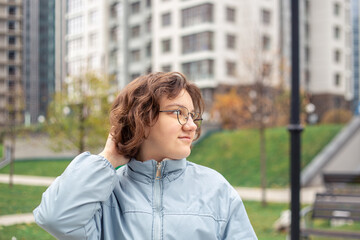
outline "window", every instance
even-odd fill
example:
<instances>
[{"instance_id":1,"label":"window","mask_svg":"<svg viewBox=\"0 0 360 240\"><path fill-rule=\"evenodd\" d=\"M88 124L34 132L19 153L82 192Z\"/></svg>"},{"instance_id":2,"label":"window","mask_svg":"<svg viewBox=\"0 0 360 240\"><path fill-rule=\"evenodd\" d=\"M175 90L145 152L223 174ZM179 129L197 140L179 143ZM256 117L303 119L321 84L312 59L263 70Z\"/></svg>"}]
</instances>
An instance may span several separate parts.
<instances>
[{"instance_id":1,"label":"window","mask_svg":"<svg viewBox=\"0 0 360 240\"><path fill-rule=\"evenodd\" d=\"M67 11L68 13L78 10L82 8L82 0L67 0Z\"/></svg>"},{"instance_id":2,"label":"window","mask_svg":"<svg viewBox=\"0 0 360 240\"><path fill-rule=\"evenodd\" d=\"M163 65L162 67L162 71L165 72L171 72L171 65Z\"/></svg>"},{"instance_id":3,"label":"window","mask_svg":"<svg viewBox=\"0 0 360 240\"><path fill-rule=\"evenodd\" d=\"M9 36L8 39L8 43L9 45L13 45L16 44L16 37L14 36Z\"/></svg>"},{"instance_id":4,"label":"window","mask_svg":"<svg viewBox=\"0 0 360 240\"><path fill-rule=\"evenodd\" d=\"M8 60L15 60L16 58L16 52L14 51L9 51L8 54Z\"/></svg>"},{"instance_id":5,"label":"window","mask_svg":"<svg viewBox=\"0 0 360 240\"><path fill-rule=\"evenodd\" d=\"M138 38L140 35L140 26L138 25L131 28L131 38Z\"/></svg>"},{"instance_id":6,"label":"window","mask_svg":"<svg viewBox=\"0 0 360 240\"><path fill-rule=\"evenodd\" d=\"M337 64L338 63L341 61L341 54L340 50L335 50L334 53L334 60Z\"/></svg>"},{"instance_id":7,"label":"window","mask_svg":"<svg viewBox=\"0 0 360 240\"><path fill-rule=\"evenodd\" d=\"M310 57L311 52L310 54L310 49L307 45L305 48L305 60L306 62L310 62L310 59L311 55Z\"/></svg>"},{"instance_id":8,"label":"window","mask_svg":"<svg viewBox=\"0 0 360 240\"><path fill-rule=\"evenodd\" d=\"M140 11L140 2L135 2L131 4L130 8L131 14L138 14Z\"/></svg>"},{"instance_id":9,"label":"window","mask_svg":"<svg viewBox=\"0 0 360 240\"><path fill-rule=\"evenodd\" d=\"M265 35L263 35L262 38L262 49L265 51L270 50L271 45L271 41L269 36Z\"/></svg>"},{"instance_id":10,"label":"window","mask_svg":"<svg viewBox=\"0 0 360 240\"><path fill-rule=\"evenodd\" d=\"M213 33L211 32L201 32L203 33L198 33L182 37L182 53L186 54L189 53L197 52L201 51L212 50L213 48Z\"/></svg>"},{"instance_id":11,"label":"window","mask_svg":"<svg viewBox=\"0 0 360 240\"><path fill-rule=\"evenodd\" d=\"M119 3L115 3L111 5L110 10L110 16L113 18L117 18L118 16L118 9L120 5Z\"/></svg>"},{"instance_id":12,"label":"window","mask_svg":"<svg viewBox=\"0 0 360 240\"><path fill-rule=\"evenodd\" d=\"M16 73L15 67L13 66L9 66L8 69L8 74L11 75L15 75Z\"/></svg>"},{"instance_id":13,"label":"window","mask_svg":"<svg viewBox=\"0 0 360 240\"><path fill-rule=\"evenodd\" d=\"M8 30L15 30L16 22L14 21L9 21L8 24Z\"/></svg>"},{"instance_id":14,"label":"window","mask_svg":"<svg viewBox=\"0 0 360 240\"><path fill-rule=\"evenodd\" d=\"M334 83L336 87L337 85L337 87L341 85L341 77L340 73L336 73L334 76Z\"/></svg>"},{"instance_id":15,"label":"window","mask_svg":"<svg viewBox=\"0 0 360 240\"><path fill-rule=\"evenodd\" d=\"M82 16L78 16L71 19L67 20L67 33L70 34L76 34L82 32L83 22L83 18Z\"/></svg>"},{"instance_id":16,"label":"window","mask_svg":"<svg viewBox=\"0 0 360 240\"><path fill-rule=\"evenodd\" d=\"M235 49L236 47L236 36L231 34L227 34L226 37L226 44L228 49Z\"/></svg>"},{"instance_id":17,"label":"window","mask_svg":"<svg viewBox=\"0 0 360 240\"><path fill-rule=\"evenodd\" d=\"M270 25L271 21L271 14L270 10L264 9L262 9L261 12L261 22L265 25Z\"/></svg>"},{"instance_id":18,"label":"window","mask_svg":"<svg viewBox=\"0 0 360 240\"><path fill-rule=\"evenodd\" d=\"M308 39L310 38L310 27L309 23L305 23L305 38Z\"/></svg>"},{"instance_id":19,"label":"window","mask_svg":"<svg viewBox=\"0 0 360 240\"><path fill-rule=\"evenodd\" d=\"M93 11L89 13L89 24L95 25L97 24L99 19L98 14L99 16L98 11Z\"/></svg>"},{"instance_id":20,"label":"window","mask_svg":"<svg viewBox=\"0 0 360 240\"><path fill-rule=\"evenodd\" d=\"M166 13L162 15L162 26L167 26L171 25L171 13Z\"/></svg>"},{"instance_id":21,"label":"window","mask_svg":"<svg viewBox=\"0 0 360 240\"><path fill-rule=\"evenodd\" d=\"M309 90L311 78L310 72L307 68L304 73L305 83L305 87L308 92Z\"/></svg>"},{"instance_id":22,"label":"window","mask_svg":"<svg viewBox=\"0 0 360 240\"><path fill-rule=\"evenodd\" d=\"M341 30L339 26L334 26L334 38L336 39L340 39L341 35Z\"/></svg>"},{"instance_id":23,"label":"window","mask_svg":"<svg viewBox=\"0 0 360 240\"><path fill-rule=\"evenodd\" d=\"M146 47L146 55L147 57L151 57L152 55L152 44L153 43L149 42Z\"/></svg>"},{"instance_id":24,"label":"window","mask_svg":"<svg viewBox=\"0 0 360 240\"><path fill-rule=\"evenodd\" d=\"M262 76L264 77L268 77L270 76L272 67L270 63L263 63L262 68Z\"/></svg>"},{"instance_id":25,"label":"window","mask_svg":"<svg viewBox=\"0 0 360 240\"><path fill-rule=\"evenodd\" d=\"M234 8L228 7L226 9L226 20L229 22L235 22L236 20L236 12Z\"/></svg>"},{"instance_id":26,"label":"window","mask_svg":"<svg viewBox=\"0 0 360 240\"><path fill-rule=\"evenodd\" d=\"M93 33L89 35L89 46L91 47L95 47L97 45L98 41L98 35L95 33Z\"/></svg>"},{"instance_id":27,"label":"window","mask_svg":"<svg viewBox=\"0 0 360 240\"><path fill-rule=\"evenodd\" d=\"M226 64L226 74L229 76L235 77L236 75L236 63L231 61L227 61Z\"/></svg>"},{"instance_id":28,"label":"window","mask_svg":"<svg viewBox=\"0 0 360 240\"><path fill-rule=\"evenodd\" d=\"M310 0L305 0L305 12L306 16L309 16L310 12Z\"/></svg>"},{"instance_id":29,"label":"window","mask_svg":"<svg viewBox=\"0 0 360 240\"><path fill-rule=\"evenodd\" d=\"M185 27L197 25L204 23L213 22L213 4L207 3L208 4L204 4L188 8L182 10L182 27Z\"/></svg>"},{"instance_id":30,"label":"window","mask_svg":"<svg viewBox=\"0 0 360 240\"><path fill-rule=\"evenodd\" d=\"M131 56L131 62L136 62L140 61L140 50L136 49L138 50L132 50L131 53L130 58Z\"/></svg>"},{"instance_id":31,"label":"window","mask_svg":"<svg viewBox=\"0 0 360 240\"><path fill-rule=\"evenodd\" d=\"M112 42L113 40L115 43L118 39L118 28L116 27L112 27L114 28L111 28L110 33L110 37Z\"/></svg>"},{"instance_id":32,"label":"window","mask_svg":"<svg viewBox=\"0 0 360 240\"><path fill-rule=\"evenodd\" d=\"M138 73L133 73L130 75L130 79L134 80L135 79L137 78L142 74Z\"/></svg>"},{"instance_id":33,"label":"window","mask_svg":"<svg viewBox=\"0 0 360 240\"><path fill-rule=\"evenodd\" d=\"M145 29L147 33L150 33L152 28L151 26L152 24L152 19L153 18L149 17L146 22L146 26L145 24L146 28L147 29Z\"/></svg>"},{"instance_id":34,"label":"window","mask_svg":"<svg viewBox=\"0 0 360 240\"><path fill-rule=\"evenodd\" d=\"M8 9L8 14L11 15L16 15L16 7L14 6L9 6Z\"/></svg>"},{"instance_id":35,"label":"window","mask_svg":"<svg viewBox=\"0 0 360 240\"><path fill-rule=\"evenodd\" d=\"M182 64L182 70L186 76L187 76L192 80L197 80L213 78L214 61L210 59L205 59L207 60L203 60L185 63Z\"/></svg>"},{"instance_id":36,"label":"window","mask_svg":"<svg viewBox=\"0 0 360 240\"><path fill-rule=\"evenodd\" d=\"M88 61L88 67L91 69L97 69L99 68L101 64L100 63L100 58L98 56L92 55L94 56L89 56Z\"/></svg>"},{"instance_id":37,"label":"window","mask_svg":"<svg viewBox=\"0 0 360 240\"><path fill-rule=\"evenodd\" d=\"M171 50L171 39L164 39L166 40L162 40L162 52L165 53L170 52Z\"/></svg>"},{"instance_id":38,"label":"window","mask_svg":"<svg viewBox=\"0 0 360 240\"><path fill-rule=\"evenodd\" d=\"M80 37L78 38L76 38L68 41L67 46L67 52L68 56L74 56L82 47L83 43L83 39Z\"/></svg>"},{"instance_id":39,"label":"window","mask_svg":"<svg viewBox=\"0 0 360 240\"><path fill-rule=\"evenodd\" d=\"M336 16L340 16L341 8L340 4L338 3L334 3L334 15Z\"/></svg>"}]
</instances>

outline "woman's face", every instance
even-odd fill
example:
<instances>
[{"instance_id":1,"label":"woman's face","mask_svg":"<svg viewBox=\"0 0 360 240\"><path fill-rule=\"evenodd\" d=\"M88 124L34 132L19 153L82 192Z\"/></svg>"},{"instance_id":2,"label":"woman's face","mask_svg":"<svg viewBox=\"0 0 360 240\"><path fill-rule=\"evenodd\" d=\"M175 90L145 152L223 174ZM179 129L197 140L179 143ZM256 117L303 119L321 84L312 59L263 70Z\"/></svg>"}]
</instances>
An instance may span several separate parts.
<instances>
[{"instance_id":1,"label":"woman's face","mask_svg":"<svg viewBox=\"0 0 360 240\"><path fill-rule=\"evenodd\" d=\"M159 162L165 158L176 159L181 159L189 156L191 151L191 144L195 136L197 127L190 116L186 124L182 125L178 121L176 112L160 112L157 122L149 129L148 136L142 144L140 148L140 152L137 160L144 161L151 159L153 159ZM180 107L186 107L190 112L194 112L194 106L190 95L186 90L182 90L176 98L172 99L162 98L160 102L160 111L176 110Z\"/></svg>"}]
</instances>

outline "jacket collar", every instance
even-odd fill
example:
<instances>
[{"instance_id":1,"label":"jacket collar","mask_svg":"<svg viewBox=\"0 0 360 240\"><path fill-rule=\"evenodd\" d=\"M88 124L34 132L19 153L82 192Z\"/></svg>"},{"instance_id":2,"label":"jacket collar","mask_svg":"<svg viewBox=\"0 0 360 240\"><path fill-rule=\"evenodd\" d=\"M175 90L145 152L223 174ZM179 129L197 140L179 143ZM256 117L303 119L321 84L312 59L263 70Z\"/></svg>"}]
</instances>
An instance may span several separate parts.
<instances>
[{"instance_id":1,"label":"jacket collar","mask_svg":"<svg viewBox=\"0 0 360 240\"><path fill-rule=\"evenodd\" d=\"M157 161L153 160L150 160L142 162L132 158L127 165L127 172L130 177L136 180L149 183L154 181L156 175L157 165ZM166 159L161 162L161 178L165 181L173 181L183 173L186 167L187 163L186 159L174 160Z\"/></svg>"}]
</instances>

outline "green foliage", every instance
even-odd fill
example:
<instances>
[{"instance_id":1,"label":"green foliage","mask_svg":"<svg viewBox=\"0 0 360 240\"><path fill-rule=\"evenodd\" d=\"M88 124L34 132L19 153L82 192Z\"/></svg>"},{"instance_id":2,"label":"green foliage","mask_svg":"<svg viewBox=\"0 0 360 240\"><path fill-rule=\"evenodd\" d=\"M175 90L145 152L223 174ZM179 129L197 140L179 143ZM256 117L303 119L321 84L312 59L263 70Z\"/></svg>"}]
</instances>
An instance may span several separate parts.
<instances>
[{"instance_id":1,"label":"green foliage","mask_svg":"<svg viewBox=\"0 0 360 240\"><path fill-rule=\"evenodd\" d=\"M66 159L62 160L37 160L15 161L14 168L14 170L15 174L22 175L47 176L50 177L55 177L61 175L61 174L65 169L70 162L70 160ZM7 165L7 166L1 169L0 168L0 173L4 174L8 174L9 172L9 165Z\"/></svg>"},{"instance_id":2,"label":"green foliage","mask_svg":"<svg viewBox=\"0 0 360 240\"><path fill-rule=\"evenodd\" d=\"M220 172L232 185L237 186L260 187L260 162L259 139L259 132L254 129L244 129L246 130L228 131L224 131L215 133L197 143L193 148L192 153L188 159L194 162L214 169ZM268 187L283 187L288 185L289 179L289 133L286 128L272 128L266 130L266 135L267 143L266 147L267 159L267 183ZM302 167L306 166L339 131L343 125L318 125L316 126L307 126L302 135Z\"/></svg>"},{"instance_id":3,"label":"green foliage","mask_svg":"<svg viewBox=\"0 0 360 240\"><path fill-rule=\"evenodd\" d=\"M14 214L21 213L27 213L32 212L35 207L40 204L41 198L42 193L46 190L47 187L30 186L20 185L14 185L11 189L8 184L0 184L0 194L1 198L0 205L0 215Z\"/></svg>"},{"instance_id":4,"label":"green foliage","mask_svg":"<svg viewBox=\"0 0 360 240\"><path fill-rule=\"evenodd\" d=\"M111 103L110 82L107 77L100 77L93 73L88 73L84 75L70 80L66 85L62 91L55 94L54 99L49 105L48 114L46 125L46 130L51 137L54 149L55 150L72 149L76 147L80 153L87 149L94 149L103 145L108 134L109 128L108 116Z\"/></svg>"}]
</instances>

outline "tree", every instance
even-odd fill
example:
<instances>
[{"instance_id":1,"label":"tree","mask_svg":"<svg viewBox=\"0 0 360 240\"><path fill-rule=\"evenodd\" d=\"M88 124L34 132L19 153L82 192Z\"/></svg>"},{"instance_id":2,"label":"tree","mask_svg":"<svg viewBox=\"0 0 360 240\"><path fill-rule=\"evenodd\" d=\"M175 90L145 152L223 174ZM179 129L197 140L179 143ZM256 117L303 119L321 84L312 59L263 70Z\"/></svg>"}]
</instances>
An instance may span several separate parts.
<instances>
[{"instance_id":1,"label":"tree","mask_svg":"<svg viewBox=\"0 0 360 240\"><path fill-rule=\"evenodd\" d=\"M46 129L51 139L54 150L72 149L76 148L80 154L86 149L97 150L104 143L104 139L109 131L109 124L108 117L110 106L114 96L110 90L111 79L106 76L100 76L93 72L89 72L83 75L69 79L66 83L64 87L60 92L56 92L52 101L49 106L46 124Z\"/></svg>"}]
</instances>

